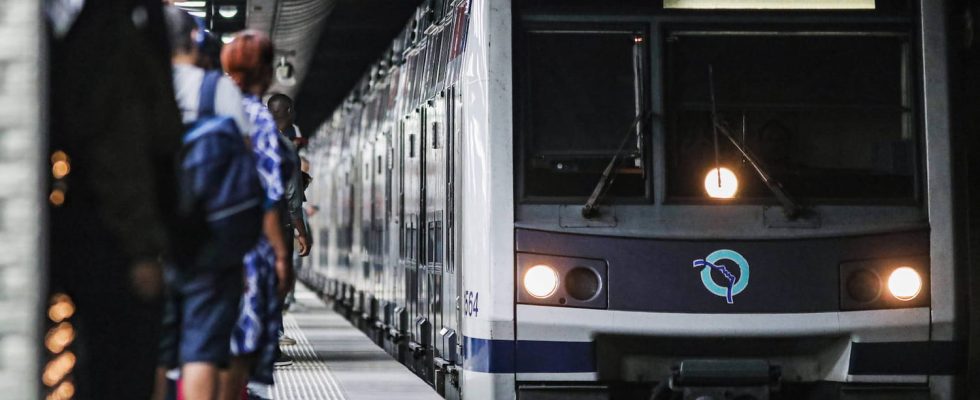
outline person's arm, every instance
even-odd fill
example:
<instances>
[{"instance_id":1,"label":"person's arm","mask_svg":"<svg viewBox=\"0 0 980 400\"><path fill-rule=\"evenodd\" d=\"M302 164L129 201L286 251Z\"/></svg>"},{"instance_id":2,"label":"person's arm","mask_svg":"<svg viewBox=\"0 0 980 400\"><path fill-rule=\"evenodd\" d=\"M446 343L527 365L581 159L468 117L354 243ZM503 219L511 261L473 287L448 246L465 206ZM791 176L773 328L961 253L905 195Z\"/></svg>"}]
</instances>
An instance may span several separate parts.
<instances>
[{"instance_id":1,"label":"person's arm","mask_svg":"<svg viewBox=\"0 0 980 400\"><path fill-rule=\"evenodd\" d=\"M300 245L298 250L300 257L307 257L310 253L312 244L312 240L309 234L308 226L306 226L305 219L301 217L293 219L294 226L297 232L297 239Z\"/></svg>"},{"instance_id":2,"label":"person's arm","mask_svg":"<svg viewBox=\"0 0 980 400\"><path fill-rule=\"evenodd\" d=\"M294 275L291 257L287 254L287 249L280 222L280 217L278 209L274 207L265 212L263 219L263 231L266 237L269 241L274 251L276 259L275 264L275 271L278 279L277 286L277 293L280 299L285 299L288 294L292 289L294 284Z\"/></svg>"},{"instance_id":3,"label":"person's arm","mask_svg":"<svg viewBox=\"0 0 980 400\"><path fill-rule=\"evenodd\" d=\"M302 204L304 198L302 188L302 177L299 170L298 164L294 170L286 190L287 194L289 215L292 225L297 231L297 239L299 246L298 251L300 256L304 257L308 255L310 251L310 242L308 232L303 219L303 209Z\"/></svg>"}]
</instances>

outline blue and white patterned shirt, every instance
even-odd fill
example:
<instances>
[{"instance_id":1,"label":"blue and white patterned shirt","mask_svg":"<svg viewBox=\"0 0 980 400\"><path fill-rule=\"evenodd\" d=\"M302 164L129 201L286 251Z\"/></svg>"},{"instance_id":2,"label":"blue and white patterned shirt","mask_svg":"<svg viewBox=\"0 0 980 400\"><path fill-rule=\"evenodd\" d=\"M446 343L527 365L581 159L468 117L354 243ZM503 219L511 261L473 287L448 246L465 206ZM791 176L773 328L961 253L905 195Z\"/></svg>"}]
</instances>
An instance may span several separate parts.
<instances>
[{"instance_id":1,"label":"blue and white patterned shirt","mask_svg":"<svg viewBox=\"0 0 980 400\"><path fill-rule=\"evenodd\" d=\"M265 210L272 208L283 198L284 186L281 174L283 161L280 155L278 132L274 121L267 108L258 97L252 94L248 94L243 97L243 104L245 113L251 124L253 130L250 136L256 159L261 182L266 193Z\"/></svg>"}]
</instances>

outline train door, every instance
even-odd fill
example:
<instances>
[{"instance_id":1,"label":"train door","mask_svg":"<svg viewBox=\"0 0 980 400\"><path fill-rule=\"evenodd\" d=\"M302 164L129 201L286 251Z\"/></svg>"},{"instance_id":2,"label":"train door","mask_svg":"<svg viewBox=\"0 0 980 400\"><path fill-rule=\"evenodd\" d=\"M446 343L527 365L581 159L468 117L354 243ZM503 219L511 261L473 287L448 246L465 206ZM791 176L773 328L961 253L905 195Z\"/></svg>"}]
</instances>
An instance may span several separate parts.
<instances>
[{"instance_id":1,"label":"train door","mask_svg":"<svg viewBox=\"0 0 980 400\"><path fill-rule=\"evenodd\" d=\"M402 267L404 271L405 285L405 297L404 301L405 315L399 315L399 329L407 332L408 347L411 348L413 343L417 343L419 335L414 323L420 314L419 305L419 226L421 222L421 181L422 155L420 151L422 138L422 114L419 109L408 116L405 122L403 182L403 206L404 214L401 239ZM404 362L411 366L411 358L405 358Z\"/></svg>"},{"instance_id":2,"label":"train door","mask_svg":"<svg viewBox=\"0 0 980 400\"><path fill-rule=\"evenodd\" d=\"M447 212L446 212L447 152L446 96L444 92L427 103L425 175L425 190L426 224L424 236L425 264L427 291L428 320L423 322L425 330L425 345L427 358L426 365L431 377L430 382L434 383L433 359L444 356L445 351L437 334L444 326L444 311L446 303L443 290L446 253L445 254ZM451 299L448 306L453 309Z\"/></svg>"},{"instance_id":3,"label":"train door","mask_svg":"<svg viewBox=\"0 0 980 400\"><path fill-rule=\"evenodd\" d=\"M405 288L406 279L403 265L404 253L404 203L405 172L404 168L407 156L406 145L407 136L406 131L407 119L396 120L391 135L390 146L391 161L391 197L390 201L391 215L391 221L390 230L391 242L387 266L391 271L390 281L391 295L385 307L385 323L388 330L386 337L385 348L388 353L400 361L404 360L399 351L404 341L404 327L400 322L403 318L407 319L407 314L405 306L406 293Z\"/></svg>"},{"instance_id":4,"label":"train door","mask_svg":"<svg viewBox=\"0 0 980 400\"><path fill-rule=\"evenodd\" d=\"M456 146L459 130L457 92L456 88L450 88L440 94L436 107L439 113L439 125L432 128L441 136L438 140L440 160L438 166L443 172L439 178L440 189L438 195L439 208L438 241L435 245L438 259L439 273L439 283L437 291L439 299L437 313L440 314L435 325L434 337L436 353L434 361L436 381L435 385L440 394L448 399L457 398L459 393L457 373L460 353L459 326L462 308L460 302L459 289L460 281L456 266L456 231L455 227L456 183Z\"/></svg>"},{"instance_id":5,"label":"train door","mask_svg":"<svg viewBox=\"0 0 980 400\"><path fill-rule=\"evenodd\" d=\"M373 240L374 210L373 206L374 194L374 154L372 137L365 132L359 155L360 208L359 229L360 240L357 284L358 294L355 300L358 326L363 331L367 331L367 316L369 308L369 299L374 278L373 273Z\"/></svg>"},{"instance_id":6,"label":"train door","mask_svg":"<svg viewBox=\"0 0 980 400\"><path fill-rule=\"evenodd\" d=\"M432 307L433 296L428 247L429 224L428 193L430 185L429 175L429 151L431 147L429 141L431 133L429 123L434 116L430 105L426 104L418 108L419 118L418 153L420 157L419 170L420 218L416 237L418 241L415 249L418 253L418 274L416 278L417 282L416 313L412 320L414 333L413 339L409 346L413 356L413 371L428 382L432 382L431 356L432 350Z\"/></svg>"},{"instance_id":7,"label":"train door","mask_svg":"<svg viewBox=\"0 0 980 400\"><path fill-rule=\"evenodd\" d=\"M384 205L383 246L381 252L381 263L384 270L382 295L380 304L381 310L380 316L383 329L382 338L389 338L387 330L392 327L392 316L395 303L397 277L396 273L397 247L397 232L396 228L400 222L397 215L395 202L397 190L395 177L397 160L395 147L398 137L390 129L385 132L384 165ZM386 351L391 352L389 340L384 340L382 344Z\"/></svg>"},{"instance_id":8,"label":"train door","mask_svg":"<svg viewBox=\"0 0 980 400\"><path fill-rule=\"evenodd\" d=\"M339 187L340 191L338 207L339 220L337 238L337 266L335 279L342 282L350 282L350 275L353 238L354 190L353 161L348 153L340 163L341 179ZM336 295L341 301L341 305L351 306L351 297L347 283L335 288Z\"/></svg>"},{"instance_id":9,"label":"train door","mask_svg":"<svg viewBox=\"0 0 980 400\"><path fill-rule=\"evenodd\" d=\"M385 134L378 134L374 140L372 159L372 205L371 245L370 249L372 276L370 288L370 296L368 300L367 318L372 336L376 343L381 344L381 338L378 324L380 312L380 301L385 297L384 280L386 271L384 267L385 229L387 223L387 215L385 211L387 172L386 164L387 142Z\"/></svg>"}]
</instances>

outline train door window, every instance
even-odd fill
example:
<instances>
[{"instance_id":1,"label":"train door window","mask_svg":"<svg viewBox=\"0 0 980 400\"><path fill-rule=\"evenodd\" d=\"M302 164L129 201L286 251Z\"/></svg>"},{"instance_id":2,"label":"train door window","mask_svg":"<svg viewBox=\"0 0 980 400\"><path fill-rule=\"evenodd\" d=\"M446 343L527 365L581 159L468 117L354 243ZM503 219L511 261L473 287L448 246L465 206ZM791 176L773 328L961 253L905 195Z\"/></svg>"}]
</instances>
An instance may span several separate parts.
<instances>
[{"instance_id":1,"label":"train door window","mask_svg":"<svg viewBox=\"0 0 980 400\"><path fill-rule=\"evenodd\" d=\"M409 134L409 145L408 143L409 151L409 158L415 158L416 147L415 143L416 141L416 137L414 133L413 134Z\"/></svg>"},{"instance_id":2,"label":"train door window","mask_svg":"<svg viewBox=\"0 0 980 400\"><path fill-rule=\"evenodd\" d=\"M522 197L526 200L583 199L591 194L611 160L618 154L617 176L607 192L607 197L641 199L648 195L644 136L645 125L636 117L645 113L647 86L646 48L647 36L644 30L613 27L570 28L546 26L536 26L523 29L522 40L515 42L520 50L515 65L518 76L518 94L523 103L517 110L519 121L518 132L522 146Z\"/></svg>"},{"instance_id":3,"label":"train door window","mask_svg":"<svg viewBox=\"0 0 980 400\"><path fill-rule=\"evenodd\" d=\"M427 246L426 250L427 254L427 263L430 264L443 265L443 247L444 243L443 236L443 226L441 218L436 220L427 221L427 227L426 231L427 237Z\"/></svg>"},{"instance_id":4,"label":"train door window","mask_svg":"<svg viewBox=\"0 0 980 400\"><path fill-rule=\"evenodd\" d=\"M775 198L735 143L749 152L766 173L776 179L790 196L823 202L844 203L877 201L900 202L914 201L917 146L910 93L909 38L906 34L885 32L688 32L673 32L666 37L667 133L667 194L670 201L691 201L706 198L705 177L719 165L733 171L738 183L737 202L771 202ZM712 109L731 136L713 131Z\"/></svg>"}]
</instances>

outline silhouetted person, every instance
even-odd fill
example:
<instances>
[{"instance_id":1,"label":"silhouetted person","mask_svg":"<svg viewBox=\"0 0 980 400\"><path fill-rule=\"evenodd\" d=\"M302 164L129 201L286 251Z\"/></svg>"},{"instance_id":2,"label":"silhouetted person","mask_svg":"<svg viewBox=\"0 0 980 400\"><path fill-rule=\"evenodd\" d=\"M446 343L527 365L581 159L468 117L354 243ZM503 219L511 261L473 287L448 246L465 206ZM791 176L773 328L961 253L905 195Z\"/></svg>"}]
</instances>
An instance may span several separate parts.
<instances>
[{"instance_id":1,"label":"silhouetted person","mask_svg":"<svg viewBox=\"0 0 980 400\"><path fill-rule=\"evenodd\" d=\"M49 210L50 292L64 291L73 298L78 310L71 321L77 327L77 339L71 348L79 360L73 372L77 399L148 399L152 388L160 320L161 256L169 246L168 224L175 212L175 157L182 129L171 86L169 54L159 0L103 0L86 2L69 30L59 30L65 36L50 39L50 147L67 153L71 163L70 173L63 179L64 203Z\"/></svg>"}]
</instances>

